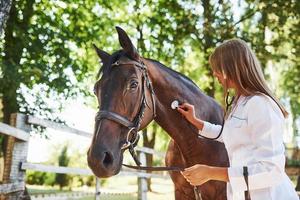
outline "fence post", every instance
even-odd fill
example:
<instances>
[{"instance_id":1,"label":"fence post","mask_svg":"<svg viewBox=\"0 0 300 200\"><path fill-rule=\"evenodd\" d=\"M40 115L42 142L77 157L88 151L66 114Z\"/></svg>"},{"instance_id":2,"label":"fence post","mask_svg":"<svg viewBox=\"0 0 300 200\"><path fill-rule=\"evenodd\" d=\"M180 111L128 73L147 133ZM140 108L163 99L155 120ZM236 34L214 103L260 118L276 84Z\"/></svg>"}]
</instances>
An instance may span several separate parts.
<instances>
[{"instance_id":1,"label":"fence post","mask_svg":"<svg viewBox=\"0 0 300 200\"><path fill-rule=\"evenodd\" d=\"M100 200L100 193L101 195L100 188L100 181L98 177L94 177L96 178L96 185L95 196L95 200Z\"/></svg>"},{"instance_id":2,"label":"fence post","mask_svg":"<svg viewBox=\"0 0 300 200\"><path fill-rule=\"evenodd\" d=\"M28 141L23 141L16 139L15 139L11 156L11 164L9 176L9 182L12 183L17 183L24 184L24 187L25 185L25 172L24 170L20 170L20 167L22 162L26 162L27 158L28 148ZM11 114L10 125L25 131L29 134L30 130L30 125L26 124L26 115L18 113ZM22 191L18 191L13 193L8 194L8 198L9 200L30 199L29 195L25 193L25 187Z\"/></svg>"},{"instance_id":3,"label":"fence post","mask_svg":"<svg viewBox=\"0 0 300 200\"><path fill-rule=\"evenodd\" d=\"M147 200L147 193L148 189L147 182L147 178L143 177L138 177L138 200ZM137 153L139 153L139 158L142 165L145 166L146 164L146 156L145 152L141 151Z\"/></svg>"}]
</instances>

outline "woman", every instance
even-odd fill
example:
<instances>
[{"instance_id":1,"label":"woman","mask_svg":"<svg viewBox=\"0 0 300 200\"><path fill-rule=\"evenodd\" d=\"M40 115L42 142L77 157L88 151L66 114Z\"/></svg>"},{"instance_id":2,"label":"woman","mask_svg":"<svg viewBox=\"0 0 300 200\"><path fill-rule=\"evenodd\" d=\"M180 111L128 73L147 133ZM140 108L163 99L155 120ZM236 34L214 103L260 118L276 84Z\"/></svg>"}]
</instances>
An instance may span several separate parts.
<instances>
[{"instance_id":1,"label":"woman","mask_svg":"<svg viewBox=\"0 0 300 200\"><path fill-rule=\"evenodd\" d=\"M199 129L199 134L205 137L215 138L222 132L221 136L217 140L224 143L229 156L230 167L222 167L210 166L198 164L184 170L182 174L190 184L194 186L201 185L210 180L215 180L228 182L227 187L227 196L228 200L243 200L249 195L244 192L249 188L251 200L299 200L291 182L285 172L285 160L283 139L284 119L288 114L284 108L272 93L266 84L259 62L254 54L244 41L237 39L233 39L225 42L215 49L209 60L214 75L224 87L225 94L228 94L228 89L232 88L235 92L235 98L230 112L226 114L223 128L219 125L215 125L197 118L193 106L187 103L181 105L176 109L184 115L189 122ZM248 171L248 175L242 175Z\"/></svg>"}]
</instances>

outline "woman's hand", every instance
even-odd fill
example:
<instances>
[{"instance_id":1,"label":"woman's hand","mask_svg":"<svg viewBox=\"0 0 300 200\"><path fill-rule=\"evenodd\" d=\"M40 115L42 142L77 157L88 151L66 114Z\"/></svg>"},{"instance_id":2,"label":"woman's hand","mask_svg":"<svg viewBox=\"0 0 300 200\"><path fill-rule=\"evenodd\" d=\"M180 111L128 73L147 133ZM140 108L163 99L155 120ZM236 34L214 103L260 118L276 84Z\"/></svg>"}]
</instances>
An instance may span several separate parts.
<instances>
[{"instance_id":1,"label":"woman's hand","mask_svg":"<svg viewBox=\"0 0 300 200\"><path fill-rule=\"evenodd\" d=\"M192 105L188 103L184 103L180 105L179 106L177 109L188 121L192 123L194 122L196 118L195 113L194 105Z\"/></svg>"},{"instance_id":2,"label":"woman's hand","mask_svg":"<svg viewBox=\"0 0 300 200\"><path fill-rule=\"evenodd\" d=\"M214 167L205 165L197 164L193 166L188 168L187 168L183 171L181 173L184 177L191 185L196 186L201 185L205 183L210 180L215 180L227 182L229 181L228 174L228 168L224 167Z\"/></svg>"},{"instance_id":3,"label":"woman's hand","mask_svg":"<svg viewBox=\"0 0 300 200\"><path fill-rule=\"evenodd\" d=\"M206 165L197 164L189 168L187 168L183 171L181 173L184 177L190 184L194 186L198 186L203 184L212 179L211 169L212 169L211 167Z\"/></svg>"},{"instance_id":4,"label":"woman's hand","mask_svg":"<svg viewBox=\"0 0 300 200\"><path fill-rule=\"evenodd\" d=\"M188 103L184 103L180 105L177 108L178 112L180 112L190 123L194 125L197 129L202 131L204 125L204 121L203 121L195 116L195 112L194 105L192 105Z\"/></svg>"}]
</instances>

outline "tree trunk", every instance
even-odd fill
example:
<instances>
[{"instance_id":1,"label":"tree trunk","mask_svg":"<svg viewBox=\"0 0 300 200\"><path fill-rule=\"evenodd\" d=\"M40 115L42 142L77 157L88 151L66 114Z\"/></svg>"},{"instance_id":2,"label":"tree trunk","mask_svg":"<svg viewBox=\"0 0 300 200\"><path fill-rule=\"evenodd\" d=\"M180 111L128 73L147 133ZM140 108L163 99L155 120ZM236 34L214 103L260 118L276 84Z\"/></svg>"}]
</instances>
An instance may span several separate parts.
<instances>
[{"instance_id":1,"label":"tree trunk","mask_svg":"<svg viewBox=\"0 0 300 200\"><path fill-rule=\"evenodd\" d=\"M0 35L2 35L3 31L4 30L7 19L8 19L11 6L12 1L10 0L1 0L0 7ZM4 148L5 144L3 144L8 142L6 141L3 139L4 140L0 140L1 142L0 157L1 158L0 160L2 167L4 164L4 159L2 158L1 157L4 156L5 151ZM4 171L4 167L0 169L1 170L0 175L0 182L3 181L4 175L3 176ZM0 135L0 137L5 137L2 135ZM1 80L0 82L1 84ZM0 92L1 94L1 90Z\"/></svg>"}]
</instances>

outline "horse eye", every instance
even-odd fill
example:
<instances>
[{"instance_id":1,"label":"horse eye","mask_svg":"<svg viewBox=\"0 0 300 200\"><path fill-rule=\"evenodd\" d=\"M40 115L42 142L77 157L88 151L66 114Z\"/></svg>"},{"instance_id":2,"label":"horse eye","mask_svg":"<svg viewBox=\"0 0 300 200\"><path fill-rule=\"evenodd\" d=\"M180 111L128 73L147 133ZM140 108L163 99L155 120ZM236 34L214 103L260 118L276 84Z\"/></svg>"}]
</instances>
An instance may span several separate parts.
<instances>
[{"instance_id":1,"label":"horse eye","mask_svg":"<svg viewBox=\"0 0 300 200\"><path fill-rule=\"evenodd\" d=\"M132 81L130 84L130 88L133 89L137 88L138 84L138 82L136 81Z\"/></svg>"}]
</instances>

